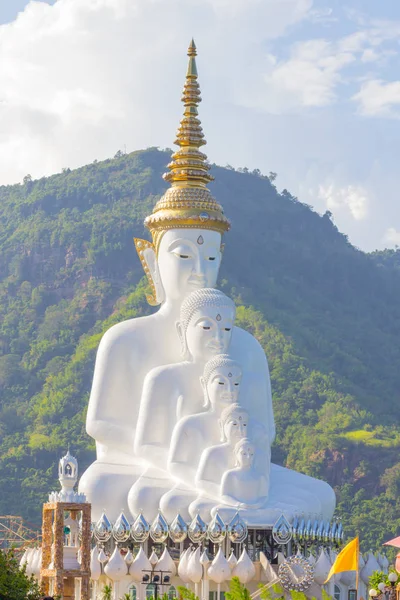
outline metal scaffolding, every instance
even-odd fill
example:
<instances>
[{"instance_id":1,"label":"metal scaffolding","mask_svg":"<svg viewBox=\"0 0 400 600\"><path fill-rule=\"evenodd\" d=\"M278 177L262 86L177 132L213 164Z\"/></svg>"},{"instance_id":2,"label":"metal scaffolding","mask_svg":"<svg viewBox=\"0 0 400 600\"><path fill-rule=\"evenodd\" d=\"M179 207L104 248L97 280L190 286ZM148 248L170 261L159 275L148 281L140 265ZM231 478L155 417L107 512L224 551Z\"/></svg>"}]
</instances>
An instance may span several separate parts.
<instances>
[{"instance_id":1,"label":"metal scaffolding","mask_svg":"<svg viewBox=\"0 0 400 600\"><path fill-rule=\"evenodd\" d=\"M41 545L41 531L33 525L26 522L21 516L9 515L0 516L0 549L5 550L10 548L14 548L17 550L23 550L28 547L37 545Z\"/></svg>"}]
</instances>

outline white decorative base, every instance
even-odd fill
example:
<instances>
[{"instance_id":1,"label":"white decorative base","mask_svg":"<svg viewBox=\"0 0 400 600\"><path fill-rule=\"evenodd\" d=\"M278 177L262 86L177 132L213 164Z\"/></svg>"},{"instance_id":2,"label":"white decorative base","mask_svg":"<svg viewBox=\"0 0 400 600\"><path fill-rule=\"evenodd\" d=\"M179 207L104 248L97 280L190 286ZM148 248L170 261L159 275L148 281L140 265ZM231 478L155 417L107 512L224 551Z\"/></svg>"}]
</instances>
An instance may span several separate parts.
<instances>
[{"instance_id":1,"label":"white decorative base","mask_svg":"<svg viewBox=\"0 0 400 600\"><path fill-rule=\"evenodd\" d=\"M146 519L151 522L159 508L170 523L178 513L188 522L199 512L202 519L208 522L215 513L217 507L222 518L227 522L237 512L237 507L230 507L198 495L194 492L169 478L163 471L152 468L145 469L140 465L119 465L107 464L95 461L83 475L79 486L80 490L85 490L88 501L92 503L92 520L98 521L104 509L111 521L115 522L122 509L135 517L142 511ZM251 510L247 509L240 509L241 517L251 526L271 526L283 512L290 521L295 514L303 512L322 516L326 520L331 520L335 507L335 495L331 487L325 482L296 472L277 465L272 464L270 494L267 502L263 508Z\"/></svg>"}]
</instances>

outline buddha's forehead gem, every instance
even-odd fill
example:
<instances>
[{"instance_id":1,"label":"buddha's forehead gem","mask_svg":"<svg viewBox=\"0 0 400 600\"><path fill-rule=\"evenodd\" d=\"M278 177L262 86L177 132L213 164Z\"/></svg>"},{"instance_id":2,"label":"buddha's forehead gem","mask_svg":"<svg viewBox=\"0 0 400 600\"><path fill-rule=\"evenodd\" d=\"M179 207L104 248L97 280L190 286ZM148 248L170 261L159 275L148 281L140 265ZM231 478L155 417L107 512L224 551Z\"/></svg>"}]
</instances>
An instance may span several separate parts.
<instances>
[{"instance_id":1,"label":"buddha's forehead gem","mask_svg":"<svg viewBox=\"0 0 400 600\"><path fill-rule=\"evenodd\" d=\"M220 314L219 313L216 317L217 322L218 321L221 321L221 317L222 318Z\"/></svg>"},{"instance_id":2,"label":"buddha's forehead gem","mask_svg":"<svg viewBox=\"0 0 400 600\"><path fill-rule=\"evenodd\" d=\"M228 377L231 378L232 377L232 373L228 373Z\"/></svg>"},{"instance_id":3,"label":"buddha's forehead gem","mask_svg":"<svg viewBox=\"0 0 400 600\"><path fill-rule=\"evenodd\" d=\"M197 242L200 246L201 245L204 243L204 237L203 239L202 235L200 235L197 240Z\"/></svg>"}]
</instances>

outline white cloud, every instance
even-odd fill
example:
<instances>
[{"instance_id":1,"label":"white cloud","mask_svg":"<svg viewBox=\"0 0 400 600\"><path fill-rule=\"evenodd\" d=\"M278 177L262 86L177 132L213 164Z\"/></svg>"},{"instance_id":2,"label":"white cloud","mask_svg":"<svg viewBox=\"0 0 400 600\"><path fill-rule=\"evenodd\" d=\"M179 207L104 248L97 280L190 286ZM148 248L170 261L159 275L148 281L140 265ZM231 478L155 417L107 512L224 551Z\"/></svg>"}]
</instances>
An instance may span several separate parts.
<instances>
[{"instance_id":1,"label":"white cloud","mask_svg":"<svg viewBox=\"0 0 400 600\"><path fill-rule=\"evenodd\" d=\"M363 76L365 82L387 78L380 71L384 54L396 51L398 24L364 20L355 33L344 36L341 21L333 22L336 12L321 10L316 0L246 0L59 0L52 6L33 0L15 22L0 27L0 183L19 181L29 172L35 177L106 158L125 146L129 151L151 146L171 146L182 111L179 100L186 68L185 48L193 34L199 49L198 63L203 100L199 111L209 145L205 149L212 161L278 172L280 185L321 210L332 209L336 222L359 246L371 248L382 242L382 233L397 221L397 166L393 150L397 121L368 121L351 116L345 101L346 85ZM308 39L322 23L324 39ZM372 177L376 161L380 166Z\"/></svg>"},{"instance_id":2,"label":"white cloud","mask_svg":"<svg viewBox=\"0 0 400 600\"><path fill-rule=\"evenodd\" d=\"M365 220L368 214L370 200L368 196L368 192L360 185L348 185L341 188L333 183L325 185L319 185L318 197L325 202L326 208L332 211L347 211L357 221Z\"/></svg>"},{"instance_id":3,"label":"white cloud","mask_svg":"<svg viewBox=\"0 0 400 600\"><path fill-rule=\"evenodd\" d=\"M374 79L363 83L358 93L353 96L353 100L358 102L360 113L366 116L382 116L400 118L400 81L388 82Z\"/></svg>"},{"instance_id":4,"label":"white cloud","mask_svg":"<svg viewBox=\"0 0 400 600\"><path fill-rule=\"evenodd\" d=\"M309 11L308 18L311 22L320 25L330 25L330 24L338 21L338 17L334 13L333 9L329 7L324 8L316 8Z\"/></svg>"},{"instance_id":5,"label":"white cloud","mask_svg":"<svg viewBox=\"0 0 400 600\"><path fill-rule=\"evenodd\" d=\"M389 227L386 231L383 239L384 243L388 243L392 246L400 246L400 231L399 231L392 227Z\"/></svg>"},{"instance_id":6,"label":"white cloud","mask_svg":"<svg viewBox=\"0 0 400 600\"><path fill-rule=\"evenodd\" d=\"M171 146L181 112L179 101L186 65L185 50L193 34L199 47L200 82L209 107L216 103L233 101L237 88L250 85L262 69L263 53L260 49L265 42L284 34L287 28L303 19L312 5L311 0L190 0L59 0L52 6L39 2L30 2L14 22L0 27L0 54L4 57L0 62L0 183L19 181L27 173L38 176L110 156L126 144L129 150L155 145Z\"/></svg>"},{"instance_id":7,"label":"white cloud","mask_svg":"<svg viewBox=\"0 0 400 600\"><path fill-rule=\"evenodd\" d=\"M278 107L293 107L302 106L309 107L326 106L336 99L335 88L341 79L341 70L350 63L354 61L354 55L346 51L338 52L334 44L324 39L304 41L294 45L289 60L278 62L266 77L266 82L277 94Z\"/></svg>"}]
</instances>

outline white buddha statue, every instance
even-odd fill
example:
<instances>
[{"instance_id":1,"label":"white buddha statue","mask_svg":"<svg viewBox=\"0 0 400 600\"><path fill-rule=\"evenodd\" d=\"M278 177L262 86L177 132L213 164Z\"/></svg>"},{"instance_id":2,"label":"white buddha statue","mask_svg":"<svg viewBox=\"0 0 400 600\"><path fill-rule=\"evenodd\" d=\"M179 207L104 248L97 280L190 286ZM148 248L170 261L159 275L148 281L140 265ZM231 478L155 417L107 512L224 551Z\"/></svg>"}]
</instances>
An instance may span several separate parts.
<instances>
[{"instance_id":1,"label":"white buddha statue","mask_svg":"<svg viewBox=\"0 0 400 600\"><path fill-rule=\"evenodd\" d=\"M168 459L168 472L178 480L190 485L195 489L195 478L201 454L204 449L214 445L220 438L220 427L219 423L220 415L223 409L237 401L242 374L242 370L239 364L231 359L226 355L220 355L213 358L206 363L203 374L200 378L203 389L207 411L187 416L181 419L175 427L172 435Z\"/></svg>"},{"instance_id":2,"label":"white buddha statue","mask_svg":"<svg viewBox=\"0 0 400 600\"><path fill-rule=\"evenodd\" d=\"M145 378L139 413L134 447L135 453L157 468L167 468L167 459L174 427L180 419L204 410L204 393L200 384L206 361L218 353L227 351L231 340L235 313L235 307L233 301L220 291L212 288L203 288L188 295L182 304L180 319L177 324L177 328L181 342L182 356L187 359L182 362L158 367L150 371Z\"/></svg>"},{"instance_id":3,"label":"white buddha statue","mask_svg":"<svg viewBox=\"0 0 400 600\"><path fill-rule=\"evenodd\" d=\"M248 432L248 425L249 417L247 411L242 408L239 404L235 403L223 409L219 420L220 438L220 443L208 447L202 452L195 478L195 484L196 488L209 497L220 500L221 496L220 486L222 478L226 470L233 468L235 463L234 458L234 450L236 443L247 436ZM193 511L197 508L193 506Z\"/></svg>"},{"instance_id":4,"label":"white buddha statue","mask_svg":"<svg viewBox=\"0 0 400 600\"><path fill-rule=\"evenodd\" d=\"M79 489L85 492L92 505L93 519L100 518L103 507L107 507L109 519L116 518L123 507L128 512L127 497L130 488L143 471L142 461L134 454L136 428L145 376L155 367L181 362L181 346L175 331L182 302L188 293L200 288L215 287L221 260L222 234L231 227L220 206L211 195L206 185L211 179L205 155L198 148L206 142L196 112L200 100L195 59L195 47L192 43L189 49L189 63L183 98L185 109L177 137L180 149L174 156L165 179L172 184L145 222L152 235L153 243L143 240L135 240L136 247L152 288L149 302L160 307L154 314L125 321L110 328L103 337L98 350L86 422L87 433L96 440L97 459L81 477ZM253 336L240 328L235 328L230 353L246 370L243 380L243 386L257 387L260 419L271 424L271 439L275 435L268 364L261 346Z\"/></svg>"},{"instance_id":5,"label":"white buddha statue","mask_svg":"<svg viewBox=\"0 0 400 600\"><path fill-rule=\"evenodd\" d=\"M224 503L231 506L235 506L239 508L251 508L256 509L264 506L267 500L269 483L268 479L264 474L260 474L254 467L254 457L256 450L255 446L248 438L244 438L235 445L234 453L235 459L235 467L225 472L221 481L221 498Z\"/></svg>"},{"instance_id":6,"label":"white buddha statue","mask_svg":"<svg viewBox=\"0 0 400 600\"><path fill-rule=\"evenodd\" d=\"M142 440L152 440L152 421L139 416L142 400L148 397L148 373L169 364L173 373L175 363L182 363L182 345L177 333L176 324L180 319L180 311L184 298L196 290L215 287L222 255L222 236L230 227L222 209L206 187L211 178L206 157L199 149L205 142L197 111L200 96L195 59L196 51L193 42L189 48L189 63L183 95L184 113L178 132L176 142L179 147L168 166L170 171L164 178L172 184L144 222L152 235L152 242L136 239L135 245L152 289L149 302L160 307L158 311L148 316L127 320L114 326L103 336L98 350L87 416L86 430L96 442L97 459L82 476L79 487L92 505L92 518L97 521L104 507L109 518L114 521L122 510L128 511L128 494L139 478L147 478L150 490L152 480L160 481L160 469L150 473L139 447ZM242 367L241 396L250 418L257 421L272 445L275 431L268 364L263 350L257 340L248 332L234 326L228 355ZM277 466L276 484L271 468L270 497L279 502L279 495L303 486L309 497L324 506L324 518L330 518L334 507L334 494L327 484ZM191 398L195 407L202 399L197 374ZM178 399L173 420L187 413L188 405ZM155 420L164 403L164 393L160 390L160 396L153 404ZM170 476L166 473L164 494L170 487ZM298 511L309 510L300 499ZM225 350L222 345L215 353ZM135 454L135 447L141 455Z\"/></svg>"}]
</instances>

